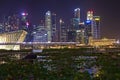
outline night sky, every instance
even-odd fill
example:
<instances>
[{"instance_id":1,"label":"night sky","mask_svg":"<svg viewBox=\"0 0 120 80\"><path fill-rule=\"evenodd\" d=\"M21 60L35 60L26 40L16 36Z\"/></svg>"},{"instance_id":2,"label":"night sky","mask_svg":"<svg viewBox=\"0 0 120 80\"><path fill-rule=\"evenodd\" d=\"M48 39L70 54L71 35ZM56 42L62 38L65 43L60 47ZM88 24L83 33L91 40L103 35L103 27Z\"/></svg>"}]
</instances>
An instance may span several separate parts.
<instances>
[{"instance_id":1,"label":"night sky","mask_svg":"<svg viewBox=\"0 0 120 80\"><path fill-rule=\"evenodd\" d=\"M101 18L101 33L102 37L113 38L120 39L120 7L120 1L118 0L0 0L0 22L2 21L3 17L3 16L8 15L11 13L17 12L21 12L25 11L28 12L29 16L28 16L32 24L39 24L39 23L41 19L44 20L45 11L46 13L49 10L57 14L57 19L61 18L65 21L64 22L68 24L73 16L73 12L75 8L80 8L81 10L81 19L83 22L86 18L86 13L88 10L92 10L94 11L94 15L102 17Z\"/></svg>"}]
</instances>

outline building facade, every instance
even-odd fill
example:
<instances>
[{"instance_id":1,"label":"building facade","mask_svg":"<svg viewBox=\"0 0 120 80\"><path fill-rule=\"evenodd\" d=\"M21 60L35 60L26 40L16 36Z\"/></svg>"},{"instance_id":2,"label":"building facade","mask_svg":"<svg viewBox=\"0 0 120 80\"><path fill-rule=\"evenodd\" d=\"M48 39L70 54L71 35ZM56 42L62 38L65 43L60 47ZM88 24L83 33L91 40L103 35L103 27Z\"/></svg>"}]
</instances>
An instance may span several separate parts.
<instances>
[{"instance_id":1,"label":"building facade","mask_svg":"<svg viewBox=\"0 0 120 80\"><path fill-rule=\"evenodd\" d=\"M93 11L88 11L87 14L87 20L85 21L85 25L86 39L89 44L89 40L92 38L93 39L100 39L100 16L95 16L93 15Z\"/></svg>"},{"instance_id":2,"label":"building facade","mask_svg":"<svg viewBox=\"0 0 120 80\"><path fill-rule=\"evenodd\" d=\"M19 14L15 13L4 17L3 26L4 24L4 32L8 32L15 31L19 30L20 22L20 18Z\"/></svg>"},{"instance_id":3,"label":"building facade","mask_svg":"<svg viewBox=\"0 0 120 80\"><path fill-rule=\"evenodd\" d=\"M70 32L67 33L69 33L68 36L69 34L68 39L71 38L69 41L73 40L72 41L73 42L78 42L78 39L80 35L80 31L79 33L80 29L80 8L76 8L75 10L74 8L74 15L72 19L71 20L71 25L69 29ZM70 36L70 35L75 35L71 37ZM75 39L73 39L73 38L74 38Z\"/></svg>"},{"instance_id":4,"label":"building facade","mask_svg":"<svg viewBox=\"0 0 120 80\"><path fill-rule=\"evenodd\" d=\"M20 45L15 44L15 43L19 43L23 42L26 37L27 33L27 32L23 30L20 30L16 31L8 32L0 34L0 43L3 43L1 44L6 43L13 43L13 46L12 44L10 45L6 44L8 45L0 45L0 49L14 50L20 50Z\"/></svg>"},{"instance_id":5,"label":"building facade","mask_svg":"<svg viewBox=\"0 0 120 80\"><path fill-rule=\"evenodd\" d=\"M93 39L100 39L100 16L93 16Z\"/></svg>"},{"instance_id":6,"label":"building facade","mask_svg":"<svg viewBox=\"0 0 120 80\"><path fill-rule=\"evenodd\" d=\"M67 40L67 29L63 20L61 18L59 22L60 22L60 29L59 38L60 36L59 40L60 38L60 42L66 42Z\"/></svg>"},{"instance_id":7,"label":"building facade","mask_svg":"<svg viewBox=\"0 0 120 80\"><path fill-rule=\"evenodd\" d=\"M93 20L93 11L88 11L87 14L87 20Z\"/></svg>"},{"instance_id":8,"label":"building facade","mask_svg":"<svg viewBox=\"0 0 120 80\"><path fill-rule=\"evenodd\" d=\"M58 40L57 25L56 20L56 14L54 13L52 13L51 18L51 27L52 25L51 29L52 31L51 30L52 36L51 34L52 38L52 42L57 42Z\"/></svg>"},{"instance_id":9,"label":"building facade","mask_svg":"<svg viewBox=\"0 0 120 80\"><path fill-rule=\"evenodd\" d=\"M33 42L48 42L48 41L47 38L48 40L47 31L44 26L42 26L38 25L40 26L36 26L34 27L33 36Z\"/></svg>"},{"instance_id":10,"label":"building facade","mask_svg":"<svg viewBox=\"0 0 120 80\"><path fill-rule=\"evenodd\" d=\"M52 42L52 29L51 31L52 25L51 16L51 12L49 11L47 11L45 15L45 26L47 30L48 40L47 38L48 42Z\"/></svg>"}]
</instances>

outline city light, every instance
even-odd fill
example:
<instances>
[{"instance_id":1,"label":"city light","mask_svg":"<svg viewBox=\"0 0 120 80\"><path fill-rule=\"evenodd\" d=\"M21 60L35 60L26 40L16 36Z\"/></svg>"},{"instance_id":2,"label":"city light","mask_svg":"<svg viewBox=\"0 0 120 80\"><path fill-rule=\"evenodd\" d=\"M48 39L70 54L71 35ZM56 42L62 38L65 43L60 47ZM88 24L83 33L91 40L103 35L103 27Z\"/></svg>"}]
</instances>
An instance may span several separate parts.
<instances>
[{"instance_id":1,"label":"city light","mask_svg":"<svg viewBox=\"0 0 120 80\"><path fill-rule=\"evenodd\" d=\"M100 0L101 1L93 0L64 0L55 0L51 1L47 0L18 0L1 0L0 11L1 9L0 16L0 80L46 80L86 80L120 80L120 30L119 32L120 26L119 22L120 12L118 8L119 2L116 1L117 3L105 0L104 1ZM107 36L109 38L103 38Z\"/></svg>"},{"instance_id":2,"label":"city light","mask_svg":"<svg viewBox=\"0 0 120 80\"><path fill-rule=\"evenodd\" d=\"M81 9L80 8L77 8L73 11L77 11Z\"/></svg>"},{"instance_id":3,"label":"city light","mask_svg":"<svg viewBox=\"0 0 120 80\"><path fill-rule=\"evenodd\" d=\"M25 16L29 14L24 12L20 14L23 16Z\"/></svg>"},{"instance_id":4,"label":"city light","mask_svg":"<svg viewBox=\"0 0 120 80\"><path fill-rule=\"evenodd\" d=\"M120 40L117 40L116 43L119 44L120 44Z\"/></svg>"},{"instance_id":5,"label":"city light","mask_svg":"<svg viewBox=\"0 0 120 80\"><path fill-rule=\"evenodd\" d=\"M50 16L51 14L51 12L49 11L45 14Z\"/></svg>"},{"instance_id":6,"label":"city light","mask_svg":"<svg viewBox=\"0 0 120 80\"><path fill-rule=\"evenodd\" d=\"M59 21L61 24L63 22L61 18Z\"/></svg>"},{"instance_id":7,"label":"city light","mask_svg":"<svg viewBox=\"0 0 120 80\"><path fill-rule=\"evenodd\" d=\"M90 44L94 43L96 45L108 45L114 42L111 40L110 40L106 42L101 40L99 36L100 36L100 23L97 22L100 22L100 16L97 16L93 15L93 11L91 10L90 10L86 12L87 16L86 15L86 20L82 20L80 16L80 8L75 8L74 10L74 14L72 18L71 17L71 22L67 25L60 17L58 21L56 17L56 14L51 12L52 11L47 11L44 16L45 16L45 20L43 22L42 20L39 26L35 25L31 25L32 22L29 19L28 13L24 12L20 13L22 15L18 17L12 16L10 17L14 19L13 20L9 17L5 20L9 22L5 22L8 23L9 23L5 30L11 31L15 31L14 25L18 25L17 29L19 30L19 29L23 30L22 29L27 31L29 36L27 36L26 43L27 41L27 40L32 42L32 38L33 40L33 42L48 42L48 44L54 42L82 42L79 44ZM2 38L0 40L1 41L3 42L8 39ZM94 39L99 39L98 41L94 41ZM8 30L9 28L10 26L12 30ZM32 27L28 27L30 26L28 25L33 26L33 30ZM60 27L59 29L57 28L58 26ZM11 23L15 22L14 23L14 24ZM31 23L28 22L30 21ZM58 24L59 22L59 26ZM91 42L92 41L94 42Z\"/></svg>"},{"instance_id":8,"label":"city light","mask_svg":"<svg viewBox=\"0 0 120 80\"><path fill-rule=\"evenodd\" d=\"M25 13L22 13L23 16L25 16Z\"/></svg>"},{"instance_id":9,"label":"city light","mask_svg":"<svg viewBox=\"0 0 120 80\"><path fill-rule=\"evenodd\" d=\"M43 34L46 36L48 34Z\"/></svg>"},{"instance_id":10,"label":"city light","mask_svg":"<svg viewBox=\"0 0 120 80\"><path fill-rule=\"evenodd\" d=\"M87 20L86 23L89 24L92 22L89 20Z\"/></svg>"},{"instance_id":11,"label":"city light","mask_svg":"<svg viewBox=\"0 0 120 80\"><path fill-rule=\"evenodd\" d=\"M26 25L29 26L29 22L26 22Z\"/></svg>"},{"instance_id":12,"label":"city light","mask_svg":"<svg viewBox=\"0 0 120 80\"><path fill-rule=\"evenodd\" d=\"M95 18L96 21L99 21L101 19L99 18Z\"/></svg>"},{"instance_id":13,"label":"city light","mask_svg":"<svg viewBox=\"0 0 120 80\"><path fill-rule=\"evenodd\" d=\"M84 22L80 22L79 25L84 25L85 23Z\"/></svg>"}]
</instances>

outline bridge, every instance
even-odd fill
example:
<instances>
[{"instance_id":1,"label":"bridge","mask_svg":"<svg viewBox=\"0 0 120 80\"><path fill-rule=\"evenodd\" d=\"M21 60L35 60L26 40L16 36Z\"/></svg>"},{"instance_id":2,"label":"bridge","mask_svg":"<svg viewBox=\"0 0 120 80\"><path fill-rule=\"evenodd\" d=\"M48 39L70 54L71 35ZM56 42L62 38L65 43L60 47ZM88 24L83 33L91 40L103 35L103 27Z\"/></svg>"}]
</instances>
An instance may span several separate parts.
<instances>
[{"instance_id":1,"label":"bridge","mask_svg":"<svg viewBox=\"0 0 120 80\"><path fill-rule=\"evenodd\" d=\"M1 47L2 45L7 46L11 45L9 46L14 45L20 46L20 49L34 49L32 48L37 49L51 48L62 48L66 47L70 48L74 48L75 46L81 44L78 42L18 42L14 43L16 42L13 42L9 43L0 43Z\"/></svg>"},{"instance_id":2,"label":"bridge","mask_svg":"<svg viewBox=\"0 0 120 80\"><path fill-rule=\"evenodd\" d=\"M7 43L0 43L0 45L68 45L73 44L71 45L80 44L79 42L9 42L11 43L7 42L9 43L5 42Z\"/></svg>"}]
</instances>

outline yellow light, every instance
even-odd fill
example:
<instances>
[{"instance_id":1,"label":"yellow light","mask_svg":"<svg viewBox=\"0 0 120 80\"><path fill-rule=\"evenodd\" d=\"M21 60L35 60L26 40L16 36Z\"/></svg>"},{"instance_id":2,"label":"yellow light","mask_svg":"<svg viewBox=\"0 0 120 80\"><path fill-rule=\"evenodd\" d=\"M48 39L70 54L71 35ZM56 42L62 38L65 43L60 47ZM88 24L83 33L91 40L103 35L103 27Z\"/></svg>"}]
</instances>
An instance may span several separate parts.
<instances>
[{"instance_id":1,"label":"yellow light","mask_svg":"<svg viewBox=\"0 0 120 80\"><path fill-rule=\"evenodd\" d=\"M101 19L99 18L95 18L95 20L99 21Z\"/></svg>"}]
</instances>

